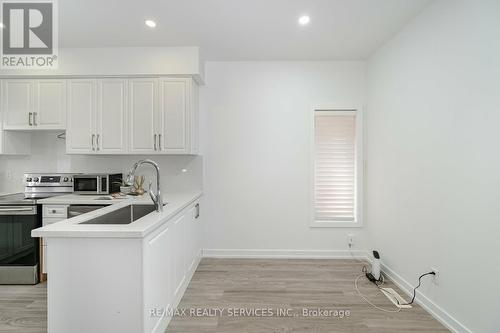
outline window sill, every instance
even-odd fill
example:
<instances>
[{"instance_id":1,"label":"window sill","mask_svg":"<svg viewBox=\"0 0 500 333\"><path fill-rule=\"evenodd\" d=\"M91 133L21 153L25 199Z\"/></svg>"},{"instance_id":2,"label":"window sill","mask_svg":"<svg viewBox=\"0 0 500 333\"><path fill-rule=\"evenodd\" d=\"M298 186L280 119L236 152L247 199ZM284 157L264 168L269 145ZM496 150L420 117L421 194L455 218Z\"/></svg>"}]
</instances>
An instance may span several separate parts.
<instances>
[{"instance_id":1,"label":"window sill","mask_svg":"<svg viewBox=\"0 0 500 333\"><path fill-rule=\"evenodd\" d=\"M319 221L313 220L315 221L311 221L310 226L312 228L359 228L363 226L361 222L362 221L354 221L350 222L344 221Z\"/></svg>"}]
</instances>

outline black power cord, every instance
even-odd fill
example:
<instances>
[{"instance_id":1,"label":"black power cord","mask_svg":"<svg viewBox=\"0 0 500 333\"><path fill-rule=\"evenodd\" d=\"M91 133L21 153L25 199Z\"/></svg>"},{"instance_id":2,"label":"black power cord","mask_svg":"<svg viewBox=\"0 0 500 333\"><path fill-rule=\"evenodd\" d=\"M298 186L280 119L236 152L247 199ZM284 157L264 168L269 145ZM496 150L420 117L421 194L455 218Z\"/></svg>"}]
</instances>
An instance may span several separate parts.
<instances>
[{"instance_id":1,"label":"black power cord","mask_svg":"<svg viewBox=\"0 0 500 333\"><path fill-rule=\"evenodd\" d=\"M421 275L418 280L419 281L417 286L414 288L413 292L413 296L410 302L409 303L401 304L399 305L409 305L413 304L416 297L416 292L417 288L419 288L421 284L421 280L424 276L429 275L433 275L437 274L433 271Z\"/></svg>"}]
</instances>

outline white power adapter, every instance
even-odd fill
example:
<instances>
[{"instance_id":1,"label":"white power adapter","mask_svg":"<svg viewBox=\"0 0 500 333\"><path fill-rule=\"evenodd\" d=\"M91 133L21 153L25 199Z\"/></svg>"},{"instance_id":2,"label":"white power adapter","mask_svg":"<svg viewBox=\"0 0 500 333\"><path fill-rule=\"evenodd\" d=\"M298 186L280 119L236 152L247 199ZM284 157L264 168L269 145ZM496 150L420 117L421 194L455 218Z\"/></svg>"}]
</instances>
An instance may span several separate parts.
<instances>
[{"instance_id":1,"label":"white power adapter","mask_svg":"<svg viewBox=\"0 0 500 333\"><path fill-rule=\"evenodd\" d=\"M367 278L372 282L376 283L381 281L380 259L380 257L379 252L374 250L373 252L373 256L371 272L367 273L366 274Z\"/></svg>"}]
</instances>

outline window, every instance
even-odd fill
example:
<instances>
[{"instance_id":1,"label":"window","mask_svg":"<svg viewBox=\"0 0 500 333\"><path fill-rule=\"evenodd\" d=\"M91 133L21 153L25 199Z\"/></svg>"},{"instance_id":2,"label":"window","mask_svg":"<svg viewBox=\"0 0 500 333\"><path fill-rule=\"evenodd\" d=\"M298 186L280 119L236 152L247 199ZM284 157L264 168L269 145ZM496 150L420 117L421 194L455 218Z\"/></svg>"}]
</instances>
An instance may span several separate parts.
<instances>
[{"instance_id":1,"label":"window","mask_svg":"<svg viewBox=\"0 0 500 333\"><path fill-rule=\"evenodd\" d=\"M314 115L314 215L312 226L328 227L333 226L341 227L361 225L361 210L362 204L361 200L362 168L362 128L361 113L356 110L315 110Z\"/></svg>"}]
</instances>

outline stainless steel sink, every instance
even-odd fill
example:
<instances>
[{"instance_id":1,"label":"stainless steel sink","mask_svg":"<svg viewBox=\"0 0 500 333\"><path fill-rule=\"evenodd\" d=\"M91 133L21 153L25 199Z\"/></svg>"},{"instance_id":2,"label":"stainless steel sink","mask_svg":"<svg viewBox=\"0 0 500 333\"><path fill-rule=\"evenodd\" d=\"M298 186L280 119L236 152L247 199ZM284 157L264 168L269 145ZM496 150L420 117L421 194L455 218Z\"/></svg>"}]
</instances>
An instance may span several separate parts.
<instances>
[{"instance_id":1,"label":"stainless steel sink","mask_svg":"<svg viewBox=\"0 0 500 333\"><path fill-rule=\"evenodd\" d=\"M82 224L129 224L139 219L144 216L149 214L155 211L155 206L151 204L132 204L129 205L90 220L79 223Z\"/></svg>"}]
</instances>

